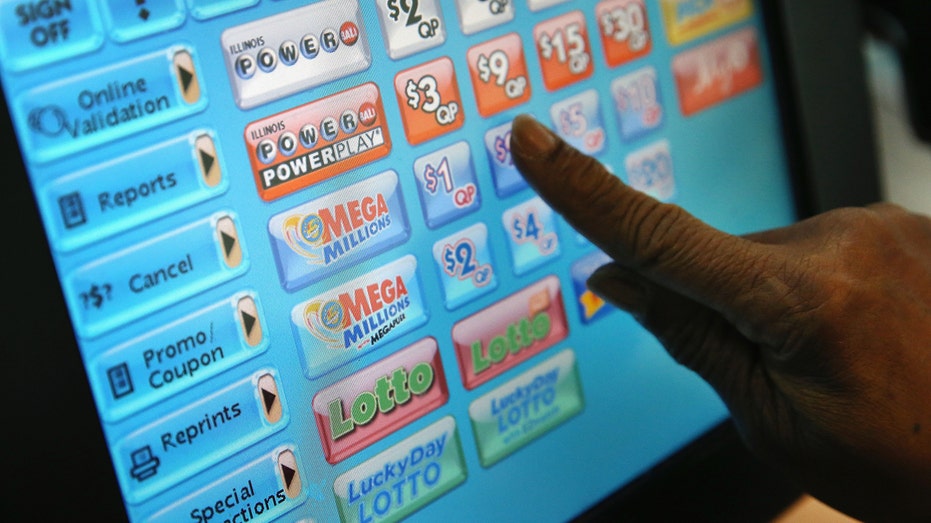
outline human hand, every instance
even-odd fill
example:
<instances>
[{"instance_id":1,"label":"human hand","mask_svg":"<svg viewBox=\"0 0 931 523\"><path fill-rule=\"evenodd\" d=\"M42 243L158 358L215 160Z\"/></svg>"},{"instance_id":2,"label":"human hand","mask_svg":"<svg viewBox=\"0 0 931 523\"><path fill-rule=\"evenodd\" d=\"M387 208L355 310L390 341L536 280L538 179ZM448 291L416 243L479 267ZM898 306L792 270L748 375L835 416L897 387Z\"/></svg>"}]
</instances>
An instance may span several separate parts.
<instances>
[{"instance_id":1,"label":"human hand","mask_svg":"<svg viewBox=\"0 0 931 523\"><path fill-rule=\"evenodd\" d=\"M595 271L588 283L592 291L632 315L662 343L671 355L710 383L727 406L745 442L763 460L793 476L808 492L838 509L866 521L928 521L931 517L931 220L888 204L829 212L790 226L740 237L718 231L675 205L665 204L627 186L595 160L572 148L529 116L519 116L513 123L511 147L514 162L526 179L548 204L615 261Z\"/></svg>"}]
</instances>

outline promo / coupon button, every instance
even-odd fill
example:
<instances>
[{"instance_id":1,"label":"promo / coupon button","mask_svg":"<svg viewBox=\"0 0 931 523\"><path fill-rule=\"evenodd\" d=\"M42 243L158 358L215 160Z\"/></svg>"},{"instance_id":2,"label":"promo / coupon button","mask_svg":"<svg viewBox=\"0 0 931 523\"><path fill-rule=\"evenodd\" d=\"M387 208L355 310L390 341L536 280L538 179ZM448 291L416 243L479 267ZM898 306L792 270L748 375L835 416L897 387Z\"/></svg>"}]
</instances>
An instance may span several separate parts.
<instances>
[{"instance_id":1,"label":"promo / coupon button","mask_svg":"<svg viewBox=\"0 0 931 523\"><path fill-rule=\"evenodd\" d=\"M111 66L30 90L15 98L12 108L19 135L23 141L23 149L31 161L45 163L199 112L206 107L206 99L199 84L197 60L193 50L186 47L173 47Z\"/></svg>"},{"instance_id":2,"label":"promo / coupon button","mask_svg":"<svg viewBox=\"0 0 931 523\"><path fill-rule=\"evenodd\" d=\"M248 264L244 256L234 215L230 213L219 213L80 267L64 277L64 290L77 331L83 338L93 338L142 316L178 302L245 272Z\"/></svg>"},{"instance_id":3,"label":"promo / coupon button","mask_svg":"<svg viewBox=\"0 0 931 523\"><path fill-rule=\"evenodd\" d=\"M281 398L275 373L265 370L238 381L213 394L192 403L181 410L159 418L150 424L120 439L113 447L115 467L125 495L130 503L139 503L277 431L284 427L288 418L286 413L282 413Z\"/></svg>"}]
</instances>

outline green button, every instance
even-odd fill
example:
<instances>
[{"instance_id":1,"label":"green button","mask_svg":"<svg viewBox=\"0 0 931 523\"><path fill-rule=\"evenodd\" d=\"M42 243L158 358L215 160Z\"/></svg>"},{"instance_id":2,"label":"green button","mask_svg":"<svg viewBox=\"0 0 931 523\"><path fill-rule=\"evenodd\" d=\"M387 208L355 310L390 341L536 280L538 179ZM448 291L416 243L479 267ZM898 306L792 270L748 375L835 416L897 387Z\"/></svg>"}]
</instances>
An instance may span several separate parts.
<instances>
[{"instance_id":1,"label":"green button","mask_svg":"<svg viewBox=\"0 0 931 523\"><path fill-rule=\"evenodd\" d=\"M485 467L489 467L562 423L582 410L584 403L574 352L567 349L472 402L469 408L469 413L481 463Z\"/></svg>"}]
</instances>

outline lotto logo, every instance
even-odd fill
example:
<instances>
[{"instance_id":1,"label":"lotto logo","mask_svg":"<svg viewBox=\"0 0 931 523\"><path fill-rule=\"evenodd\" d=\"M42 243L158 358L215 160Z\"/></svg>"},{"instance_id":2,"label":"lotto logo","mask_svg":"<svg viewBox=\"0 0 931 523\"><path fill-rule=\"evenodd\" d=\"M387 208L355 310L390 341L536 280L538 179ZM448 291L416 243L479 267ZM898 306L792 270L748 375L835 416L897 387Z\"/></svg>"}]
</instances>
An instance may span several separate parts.
<instances>
[{"instance_id":1,"label":"lotto logo","mask_svg":"<svg viewBox=\"0 0 931 523\"><path fill-rule=\"evenodd\" d=\"M245 129L245 140L260 197L269 201L388 155L392 147L379 90L375 83L368 83L252 123Z\"/></svg>"},{"instance_id":2,"label":"lotto logo","mask_svg":"<svg viewBox=\"0 0 931 523\"><path fill-rule=\"evenodd\" d=\"M367 69L371 63L369 47L363 28L358 1L328 0L231 28L223 32L221 39L229 76L238 106L247 109Z\"/></svg>"}]
</instances>

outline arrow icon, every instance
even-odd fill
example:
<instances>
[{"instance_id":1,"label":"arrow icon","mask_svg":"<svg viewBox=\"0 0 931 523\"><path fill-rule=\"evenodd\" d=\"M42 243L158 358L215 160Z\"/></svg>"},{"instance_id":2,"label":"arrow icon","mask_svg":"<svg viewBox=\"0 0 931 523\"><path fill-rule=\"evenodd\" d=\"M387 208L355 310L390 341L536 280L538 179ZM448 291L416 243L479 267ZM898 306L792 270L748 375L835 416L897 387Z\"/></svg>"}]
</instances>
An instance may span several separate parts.
<instances>
[{"instance_id":1,"label":"arrow icon","mask_svg":"<svg viewBox=\"0 0 931 523\"><path fill-rule=\"evenodd\" d=\"M285 488L285 492L288 497L293 499L301 493L302 488L300 476L298 472L296 457L291 450L284 450L278 455L277 462Z\"/></svg>"},{"instance_id":2,"label":"arrow icon","mask_svg":"<svg viewBox=\"0 0 931 523\"><path fill-rule=\"evenodd\" d=\"M197 136L194 146L197 152L197 156L199 160L202 178L208 187L217 187L220 183L222 179L222 175L217 157L216 147L212 137L208 133Z\"/></svg>"},{"instance_id":3,"label":"arrow icon","mask_svg":"<svg viewBox=\"0 0 931 523\"><path fill-rule=\"evenodd\" d=\"M185 102L189 104L197 103L201 97L199 85L193 59L190 53L185 50L181 50L173 55L173 64L176 72L182 96Z\"/></svg>"},{"instance_id":4,"label":"arrow icon","mask_svg":"<svg viewBox=\"0 0 931 523\"><path fill-rule=\"evenodd\" d=\"M251 296L243 296L237 304L237 308L240 318L246 343L253 348L257 346L263 341L263 332L259 321L257 305Z\"/></svg>"},{"instance_id":5,"label":"arrow icon","mask_svg":"<svg viewBox=\"0 0 931 523\"><path fill-rule=\"evenodd\" d=\"M268 422L274 424L281 420L283 413L281 402L278 400L279 396L278 387L275 378L270 374L264 374L258 380L257 386L260 393L262 404L264 408L264 414Z\"/></svg>"},{"instance_id":6,"label":"arrow icon","mask_svg":"<svg viewBox=\"0 0 931 523\"><path fill-rule=\"evenodd\" d=\"M238 233L235 223L232 218L228 216L224 216L217 221L216 228L222 248L224 260L229 269L234 269L240 266L243 260L243 255L238 238Z\"/></svg>"},{"instance_id":7,"label":"arrow icon","mask_svg":"<svg viewBox=\"0 0 931 523\"><path fill-rule=\"evenodd\" d=\"M266 414L269 414L274 406L278 396L274 393L264 389L262 389L262 393Z\"/></svg>"},{"instance_id":8,"label":"arrow icon","mask_svg":"<svg viewBox=\"0 0 931 523\"><path fill-rule=\"evenodd\" d=\"M283 464L280 465L284 477L286 490L290 489L292 481L296 474L296 470L293 469Z\"/></svg>"}]
</instances>

